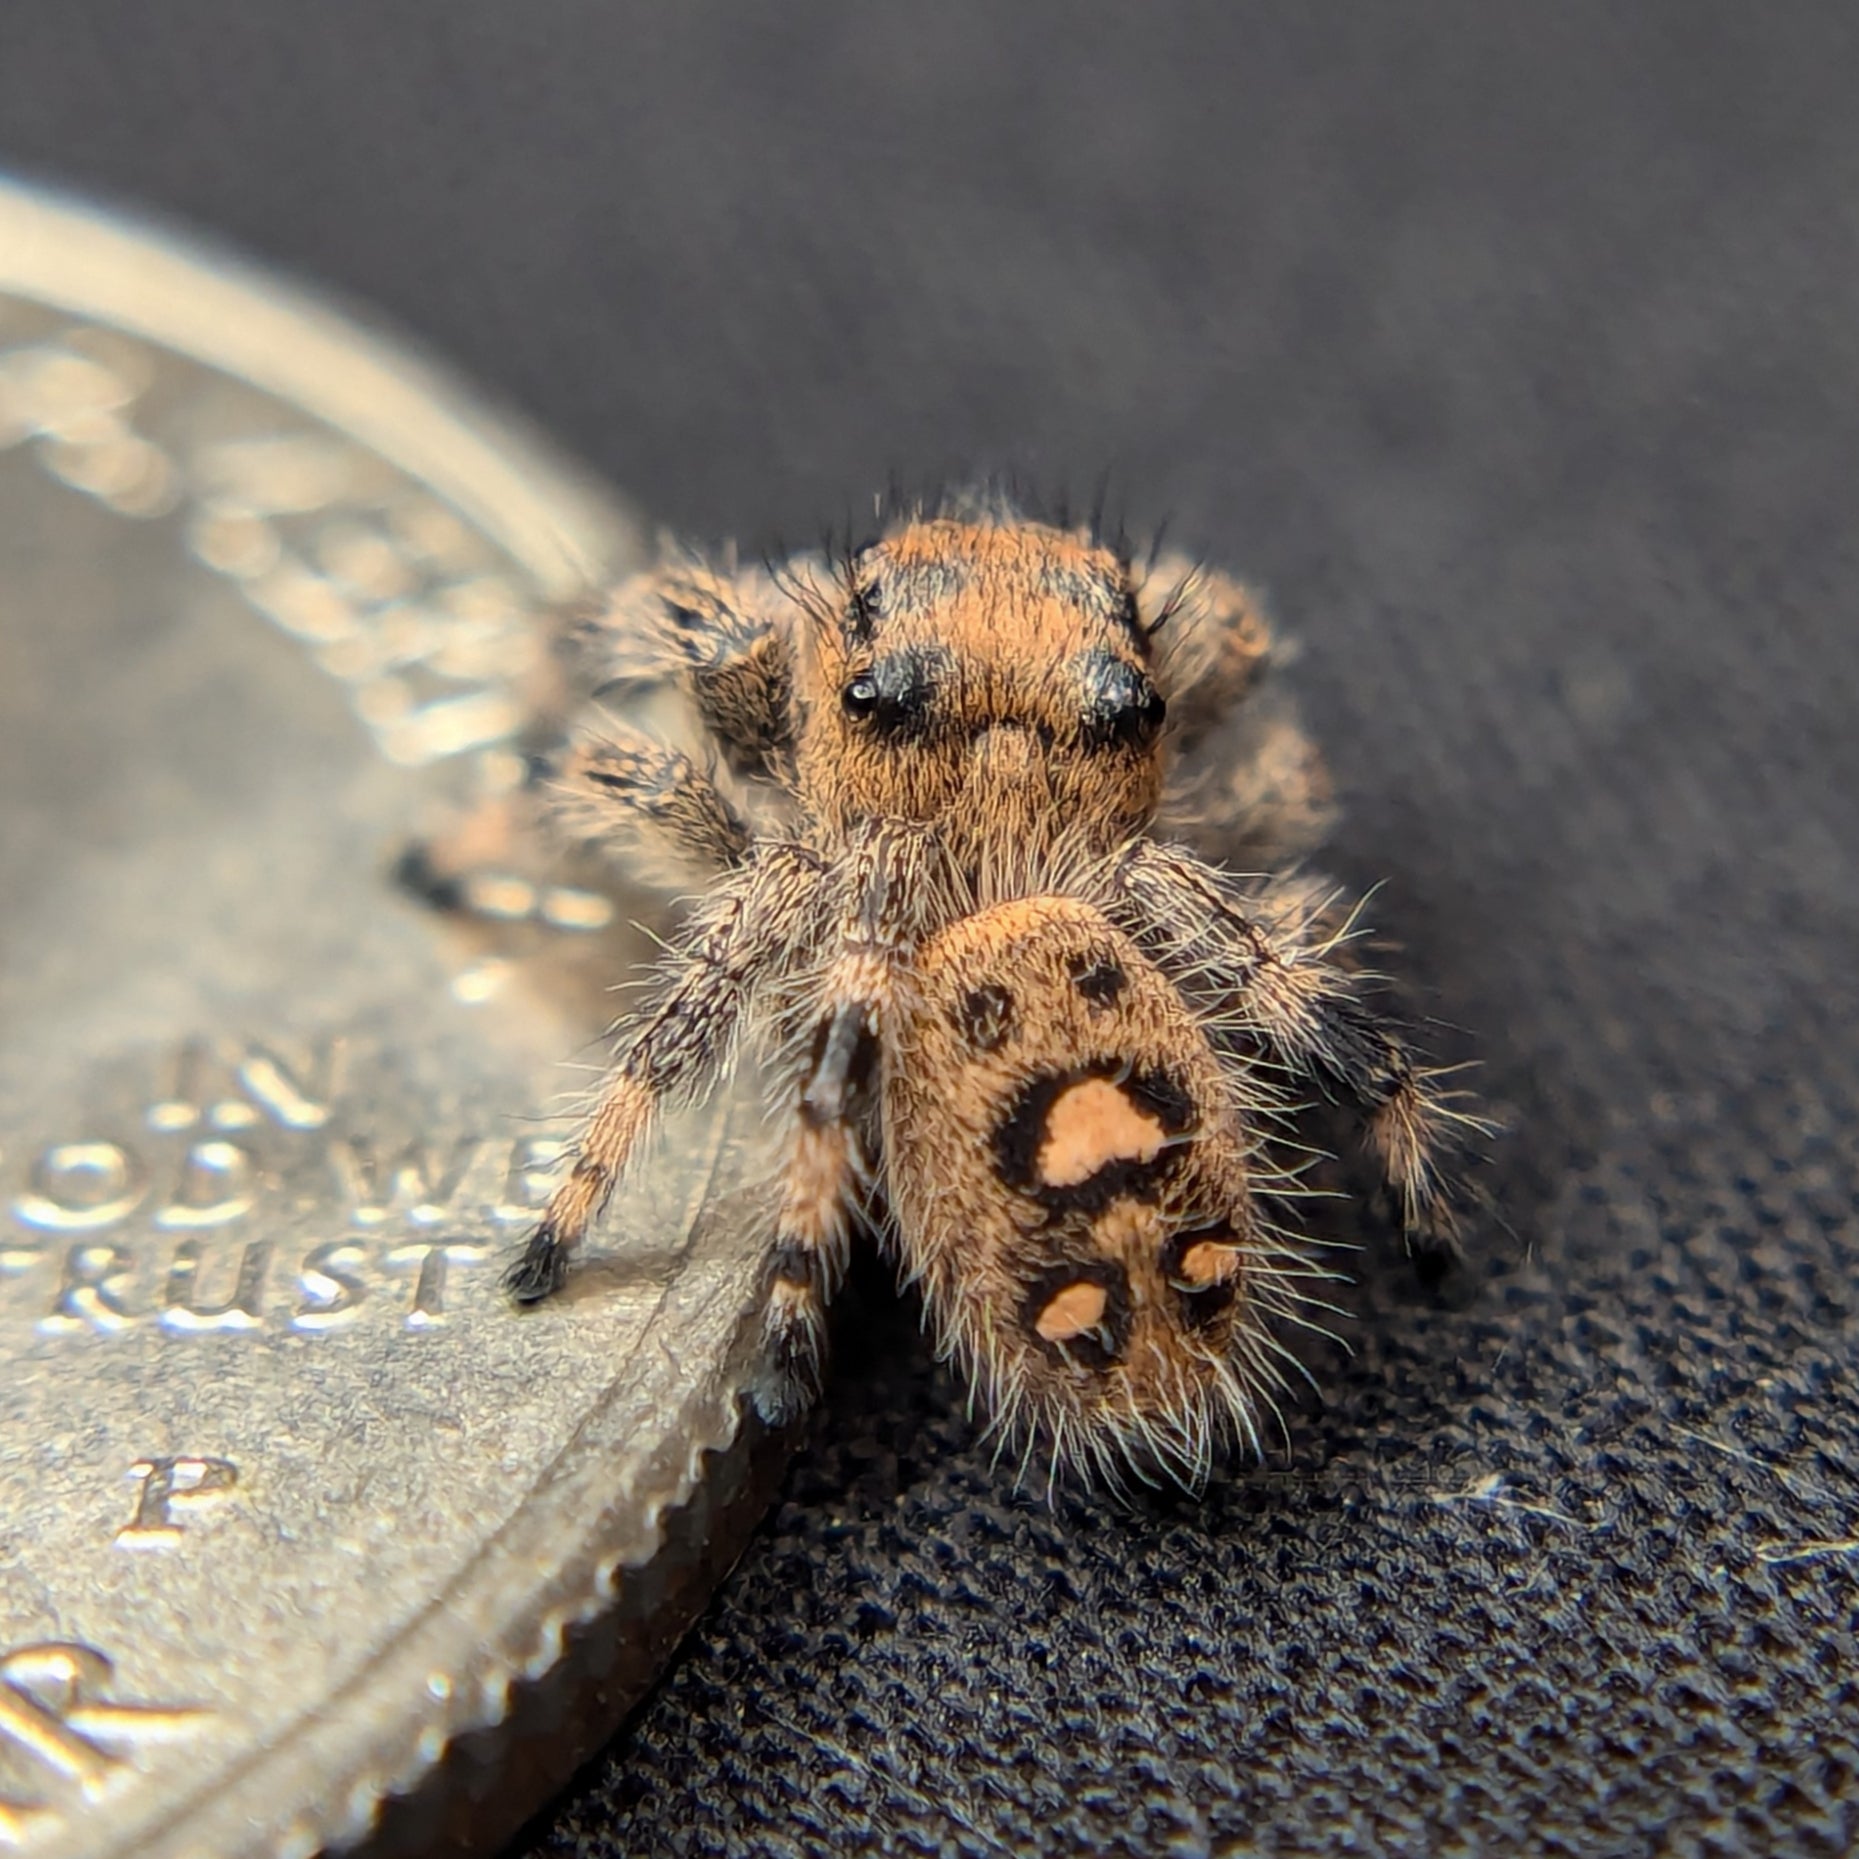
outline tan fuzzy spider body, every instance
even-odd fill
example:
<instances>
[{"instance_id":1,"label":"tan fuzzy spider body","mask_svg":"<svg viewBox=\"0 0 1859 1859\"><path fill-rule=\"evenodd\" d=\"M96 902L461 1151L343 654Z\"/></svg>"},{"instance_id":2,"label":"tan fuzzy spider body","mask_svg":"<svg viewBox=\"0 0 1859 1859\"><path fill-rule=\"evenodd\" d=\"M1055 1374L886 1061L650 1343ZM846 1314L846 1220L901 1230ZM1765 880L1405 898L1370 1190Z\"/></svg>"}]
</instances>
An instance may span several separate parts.
<instances>
[{"instance_id":1,"label":"tan fuzzy spider body","mask_svg":"<svg viewBox=\"0 0 1859 1859\"><path fill-rule=\"evenodd\" d=\"M541 782L557 827L581 843L663 871L708 873L659 990L621 1026L615 1059L561 1181L507 1282L523 1303L551 1292L662 1108L708 1089L745 1037L768 1052L793 1106L768 1276L766 1411L785 1415L818 1389L825 1317L859 1213L867 1210L998 1426L1106 1478L1155 1468L1198 1483L1225 1441L1258 1442L1283 1353L1272 1332L1313 1270L1287 1231L1291 1111L1316 1096L1356 1106L1412 1246L1439 1251L1452 1240L1438 1158L1456 1115L1342 966L1310 885L1235 878L1204 849L1265 860L1302 849L1326 815L1320 764L1294 722L1259 692L1271 641L1258 609L1238 584L1166 557L1140 568L1089 534L974 505L905 520L843 561L801 557L776 573L678 558L624 586L570 638L571 672L589 694L637 683L682 685L710 742L698 756L611 725L573 741Z\"/></svg>"}]
</instances>

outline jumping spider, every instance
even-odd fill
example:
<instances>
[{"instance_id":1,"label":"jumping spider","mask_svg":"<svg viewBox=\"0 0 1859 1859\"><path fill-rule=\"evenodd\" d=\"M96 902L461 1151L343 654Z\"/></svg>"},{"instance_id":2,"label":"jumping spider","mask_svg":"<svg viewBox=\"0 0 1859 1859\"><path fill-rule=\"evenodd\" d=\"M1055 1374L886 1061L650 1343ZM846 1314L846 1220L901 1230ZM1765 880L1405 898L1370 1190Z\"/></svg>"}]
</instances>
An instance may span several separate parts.
<instances>
[{"instance_id":1,"label":"jumping spider","mask_svg":"<svg viewBox=\"0 0 1859 1859\"><path fill-rule=\"evenodd\" d=\"M760 569L678 555L623 585L565 640L573 680L587 696L639 685L681 688L708 738L698 755L603 719L543 771L544 804L568 839L703 882L655 995L618 1028L617 1058L507 1287L525 1305L549 1296L663 1107L704 1092L746 1037L767 1053L793 1108L784 1178L772 1189L763 1410L782 1418L818 1392L825 1305L842 1278L855 1219L866 1211L997 1425L1107 1479L1158 1469L1194 1486L1231 1439L1256 1446L1288 1353L1273 1335L1319 1273L1288 1227L1303 1160L1291 1119L1315 1094L1356 1109L1412 1251L1438 1258L1455 1244L1442 1158L1465 1117L1369 1004L1365 982L1339 956L1347 928L1309 880L1239 878L1196 847L1279 861L1313 838L1327 811L1321 764L1290 716L1259 691L1272 649L1266 621L1240 584L1167 555L1140 563L1095 535L974 499L895 520L870 547Z\"/></svg>"}]
</instances>

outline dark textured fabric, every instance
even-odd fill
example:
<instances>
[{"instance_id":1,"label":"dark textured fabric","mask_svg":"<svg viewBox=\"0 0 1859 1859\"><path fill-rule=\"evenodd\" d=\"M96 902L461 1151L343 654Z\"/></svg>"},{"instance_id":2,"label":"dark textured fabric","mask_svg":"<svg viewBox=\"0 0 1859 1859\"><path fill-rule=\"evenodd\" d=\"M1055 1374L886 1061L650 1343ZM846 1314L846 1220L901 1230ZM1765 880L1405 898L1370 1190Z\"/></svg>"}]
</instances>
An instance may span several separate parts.
<instances>
[{"instance_id":1,"label":"dark textured fabric","mask_svg":"<svg viewBox=\"0 0 1859 1859\"><path fill-rule=\"evenodd\" d=\"M862 1849L1840 1852L1859 1840L1855 955L1859 897L1859 108L1859 17L1850 6L930 7L82 4L47 0L0 22L0 154L174 210L388 310L583 450L660 519L701 536L809 542L885 480L1003 463L1086 488L1107 468L1132 510L1257 579L1306 648L1295 673L1349 805L1328 866L1355 885L1387 881L1374 909L1511 1129L1483 1177L1506 1223L1483 1222L1464 1281L1429 1294L1386 1245L1364 1257L1341 1324L1352 1354L1317 1345L1286 1455L1190 1504L1042 1503L992 1467L902 1307L864 1285L829 1397L775 1511L651 1701L523 1848L534 1855Z\"/></svg>"}]
</instances>

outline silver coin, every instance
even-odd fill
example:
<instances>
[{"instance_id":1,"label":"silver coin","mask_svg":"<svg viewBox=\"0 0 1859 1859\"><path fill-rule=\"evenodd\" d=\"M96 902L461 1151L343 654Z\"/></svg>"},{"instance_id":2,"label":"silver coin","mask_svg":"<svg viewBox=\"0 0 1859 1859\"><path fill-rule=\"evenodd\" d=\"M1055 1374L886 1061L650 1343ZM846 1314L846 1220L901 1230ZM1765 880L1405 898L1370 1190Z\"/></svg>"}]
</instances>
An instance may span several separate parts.
<instances>
[{"instance_id":1,"label":"silver coin","mask_svg":"<svg viewBox=\"0 0 1859 1859\"><path fill-rule=\"evenodd\" d=\"M546 1191L573 1054L596 1060L608 984L633 957L628 905L544 876L501 876L479 901L501 930L444 923L389 880L393 852L435 816L513 786L538 609L636 558L636 530L612 501L403 352L269 281L45 195L0 187L0 1847L51 1855L311 1854L328 1847L495 1843L560 1780L643 1687L753 1516L757 1463L734 1396L751 1347L756 1251L731 1207L754 1086L677 1125L556 1307L519 1317L498 1293L498 1269Z\"/></svg>"}]
</instances>

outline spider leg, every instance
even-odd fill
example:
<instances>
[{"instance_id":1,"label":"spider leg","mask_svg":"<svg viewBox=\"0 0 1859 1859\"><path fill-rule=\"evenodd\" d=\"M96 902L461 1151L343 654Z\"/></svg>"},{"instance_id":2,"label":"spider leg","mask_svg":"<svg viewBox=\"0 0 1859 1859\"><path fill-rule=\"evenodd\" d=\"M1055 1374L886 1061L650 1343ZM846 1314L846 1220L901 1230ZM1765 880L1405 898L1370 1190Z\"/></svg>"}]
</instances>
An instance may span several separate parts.
<instances>
[{"instance_id":1,"label":"spider leg","mask_svg":"<svg viewBox=\"0 0 1859 1859\"><path fill-rule=\"evenodd\" d=\"M497 886L511 847L538 828L566 849L617 860L626 879L677 882L741 863L750 831L708 768L648 735L604 717L600 729L536 757L529 793L497 797L454 819L440 833L407 845L396 868L399 881L437 908L468 910L477 880ZM563 715L590 693L673 684L685 688L701 722L737 773L778 773L788 744L790 683L786 637L777 618L784 598L769 575L679 556L557 616L555 643L558 668L570 688L554 688L538 709L557 735Z\"/></svg>"},{"instance_id":2,"label":"spider leg","mask_svg":"<svg viewBox=\"0 0 1859 1859\"><path fill-rule=\"evenodd\" d=\"M538 1303L562 1283L569 1255L601 1211L630 1159L662 1108L695 1097L730 1057L751 995L792 950L809 946L820 877L819 860L799 846L779 842L761 850L715 888L680 931L671 956L669 986L656 1005L621 1025L617 1058L575 1146L570 1171L554 1190L523 1252L505 1276L506 1286L519 1303Z\"/></svg>"},{"instance_id":3,"label":"spider leg","mask_svg":"<svg viewBox=\"0 0 1859 1859\"><path fill-rule=\"evenodd\" d=\"M800 1097L800 1115L816 1123L841 1122L855 1106L854 1101L869 1085L886 1017L892 1008L898 977L927 930L934 895L930 878L933 838L925 827L882 822L864 835L847 860L846 906L820 986L822 1012L815 1029L808 1071Z\"/></svg>"},{"instance_id":4,"label":"spider leg","mask_svg":"<svg viewBox=\"0 0 1859 1859\"><path fill-rule=\"evenodd\" d=\"M818 1397L823 1379L826 1306L845 1275L855 1198L867 1170L857 1136L848 1122L817 1123L801 1118L784 1177L764 1318L766 1380L757 1388L757 1405L771 1424L783 1424Z\"/></svg>"},{"instance_id":5,"label":"spider leg","mask_svg":"<svg viewBox=\"0 0 1859 1859\"><path fill-rule=\"evenodd\" d=\"M1384 1174L1411 1252L1438 1260L1459 1251L1446 1163L1462 1132L1483 1128L1437 1088L1437 1076L1418 1065L1399 1035L1366 1003L1359 980L1329 957L1332 935L1295 921L1293 912L1249 913L1227 874L1180 847L1140 841L1122 856L1114 880L1125 925L1152 947L1180 984L1211 998L1211 1013L1291 1069L1355 1104L1363 1115L1368 1143Z\"/></svg>"},{"instance_id":6,"label":"spider leg","mask_svg":"<svg viewBox=\"0 0 1859 1859\"><path fill-rule=\"evenodd\" d=\"M1169 705L1169 733L1179 747L1191 746L1255 688L1268 667L1272 644L1269 626L1253 595L1239 582L1220 572L1203 569L1184 556L1163 555L1150 565L1138 597L1139 620L1153 641L1155 682Z\"/></svg>"},{"instance_id":7,"label":"spider leg","mask_svg":"<svg viewBox=\"0 0 1859 1859\"><path fill-rule=\"evenodd\" d=\"M604 737L578 739L538 781L545 816L554 835L575 850L617 862L624 876L684 875L734 869L742 863L750 845L750 829L711 775L688 755L645 734L609 725Z\"/></svg>"},{"instance_id":8,"label":"spider leg","mask_svg":"<svg viewBox=\"0 0 1859 1859\"><path fill-rule=\"evenodd\" d=\"M702 723L717 738L733 768L748 774L778 773L789 751L792 672L788 642L780 617L788 597L767 572L680 554L619 584L608 594L566 616L559 642L574 681L592 693L617 686L674 682L688 690Z\"/></svg>"},{"instance_id":9,"label":"spider leg","mask_svg":"<svg viewBox=\"0 0 1859 1859\"><path fill-rule=\"evenodd\" d=\"M774 1390L760 1403L771 1418L785 1418L818 1393L823 1359L825 1307L843 1277L848 1256L850 1196L866 1170L859 1131L873 1111L876 1070L885 1030L894 1013L899 976L923 937L930 893L926 880L930 841L921 828L881 825L868 833L848 858L841 895L845 901L831 954L818 980L814 1000L818 1016L797 1100L798 1128L784 1187L765 1325Z\"/></svg>"},{"instance_id":10,"label":"spider leg","mask_svg":"<svg viewBox=\"0 0 1859 1859\"><path fill-rule=\"evenodd\" d=\"M1333 789L1322 756L1300 722L1290 698L1268 685L1207 731L1190 756L1172 764L1154 830L1163 839L1181 838L1205 855L1244 870L1276 869L1308 852L1325 838L1334 818Z\"/></svg>"}]
</instances>

